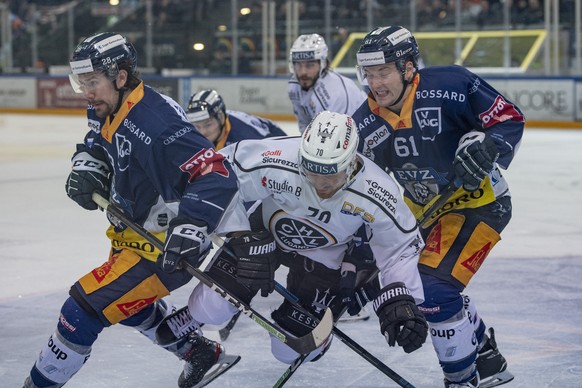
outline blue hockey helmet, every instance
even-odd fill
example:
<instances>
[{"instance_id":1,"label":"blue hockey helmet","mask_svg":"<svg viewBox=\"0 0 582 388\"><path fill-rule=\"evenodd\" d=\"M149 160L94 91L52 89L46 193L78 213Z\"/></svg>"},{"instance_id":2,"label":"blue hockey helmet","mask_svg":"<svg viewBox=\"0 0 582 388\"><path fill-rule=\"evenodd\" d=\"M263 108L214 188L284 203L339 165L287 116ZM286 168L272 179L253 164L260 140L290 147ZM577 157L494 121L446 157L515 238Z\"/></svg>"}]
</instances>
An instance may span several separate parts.
<instances>
[{"instance_id":1,"label":"blue hockey helmet","mask_svg":"<svg viewBox=\"0 0 582 388\"><path fill-rule=\"evenodd\" d=\"M371 31L365 36L359 49L356 55L357 61L358 76L361 82L364 80L363 73L363 68L367 66L371 66L394 62L401 72L405 72L405 62L410 59L416 68L418 68L419 49L416 40L410 31L401 26L388 26L386 27L378 27Z\"/></svg>"},{"instance_id":2,"label":"blue hockey helmet","mask_svg":"<svg viewBox=\"0 0 582 388\"><path fill-rule=\"evenodd\" d=\"M216 90L210 89L206 89L201 91L200 91L191 96L186 112L189 121L194 122L201 121L213 117L217 118L220 112L226 113L226 108L223 100Z\"/></svg>"},{"instance_id":3,"label":"blue hockey helmet","mask_svg":"<svg viewBox=\"0 0 582 388\"><path fill-rule=\"evenodd\" d=\"M77 46L72 55L70 63L71 71L71 83L76 92L80 93L78 78L80 74L95 72L103 72L112 82L117 76L120 69L125 69L128 73L129 77L137 78L137 54L134 47L126 38L119 34L110 32L104 32L92 36L84 40Z\"/></svg>"}]
</instances>

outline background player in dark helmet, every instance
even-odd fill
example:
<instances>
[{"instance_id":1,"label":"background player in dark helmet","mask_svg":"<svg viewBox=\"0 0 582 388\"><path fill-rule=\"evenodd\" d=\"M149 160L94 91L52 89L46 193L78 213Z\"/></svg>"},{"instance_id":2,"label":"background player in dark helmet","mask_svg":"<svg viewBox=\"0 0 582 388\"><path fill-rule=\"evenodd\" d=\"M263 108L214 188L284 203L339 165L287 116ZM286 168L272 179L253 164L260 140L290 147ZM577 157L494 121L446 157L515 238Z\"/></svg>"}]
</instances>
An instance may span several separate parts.
<instances>
[{"instance_id":1,"label":"background player in dark helmet","mask_svg":"<svg viewBox=\"0 0 582 388\"><path fill-rule=\"evenodd\" d=\"M267 119L251 115L243 112L227 110L223 99L216 90L206 89L193 94L191 97L186 111L188 119L195 127L198 131L214 144L216 150L219 150L228 145L241 140L250 139L259 139L267 137L280 136L285 136L286 134L278 125Z\"/></svg>"},{"instance_id":2,"label":"background player in dark helmet","mask_svg":"<svg viewBox=\"0 0 582 388\"><path fill-rule=\"evenodd\" d=\"M156 250L141 237L112 218L107 234L111 241L111 253L104 264L83 276L71 287L68 298L62 306L56 330L45 344L24 384L25 387L61 387L80 369L90 356L92 346L103 329L117 323L132 327L153 340L156 327L166 314L171 312L161 298L190 281L191 275L182 270L169 273L180 259L187 260L193 265L198 266L210 247L208 234L214 231L236 196L237 182L228 162L213 150L212 144L192 127L179 104L142 83L137 72L137 53L125 37L115 33L100 33L81 42L72 54L70 79L73 88L88 100L87 112L89 131L72 157L72 170L65 184L67 195L85 209L96 210L97 206L92 200L92 192L98 192L124 211L132 220L166 242L164 253ZM218 344L194 333L181 341L166 348L186 361L185 373L181 377L181 386L193 386L216 362L225 357L223 348Z\"/></svg>"},{"instance_id":3,"label":"background player in dark helmet","mask_svg":"<svg viewBox=\"0 0 582 388\"><path fill-rule=\"evenodd\" d=\"M290 50L289 59L289 70L292 75L288 83L288 94L293 107L294 113L298 121L299 129L302 133L315 115L324 110L346 114L350 114L366 99L366 95L354 81L336 72L329 67L328 58L328 48L323 37L317 34L305 34L298 37L294 42Z\"/></svg>"},{"instance_id":4,"label":"background player in dark helmet","mask_svg":"<svg viewBox=\"0 0 582 388\"><path fill-rule=\"evenodd\" d=\"M492 248L500 239L500 234L511 218L511 201L507 183L497 167L507 168L519 146L524 129L524 118L520 110L481 78L462 67L453 66L418 68L418 46L412 34L401 26L375 28L365 36L357 54L358 76L370 89L367 101L352 115L360 131L360 150L380 166L389 170L403 187L405 199L413 211L420 216L422 207L428 204L452 182L458 180L462 186L452 195L451 200L432 217L429 226L422 230L426 245L420 257L419 264L426 300L420 307L429 323L433 344L443 370L447 387L475 386L486 387L502 384L514 378L506 369L508 364L497 348L492 328L486 335L486 327L470 297L461 294Z\"/></svg>"}]
</instances>

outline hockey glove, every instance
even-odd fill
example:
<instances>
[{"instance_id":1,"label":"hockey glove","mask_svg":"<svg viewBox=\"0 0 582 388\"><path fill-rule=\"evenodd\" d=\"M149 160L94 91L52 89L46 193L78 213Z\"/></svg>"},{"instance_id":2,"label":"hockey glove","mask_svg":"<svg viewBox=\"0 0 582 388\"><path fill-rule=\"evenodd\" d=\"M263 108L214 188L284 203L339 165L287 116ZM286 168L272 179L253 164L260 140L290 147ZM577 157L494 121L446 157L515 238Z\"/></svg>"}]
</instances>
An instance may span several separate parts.
<instances>
[{"instance_id":1,"label":"hockey glove","mask_svg":"<svg viewBox=\"0 0 582 388\"><path fill-rule=\"evenodd\" d=\"M494 168L499 155L496 145L492 138L484 133L476 131L473 131L466 134L460 139L453 164L455 173L461 180L466 191L474 191L478 189L482 181Z\"/></svg>"},{"instance_id":2,"label":"hockey glove","mask_svg":"<svg viewBox=\"0 0 582 388\"><path fill-rule=\"evenodd\" d=\"M211 242L207 232L207 227L198 221L199 225L193 224L191 220L177 219L171 221L166 235L166 239L163 253L158 257L157 262L164 272L171 273L178 269L182 269L182 261L184 260L197 269L209 252L211 247Z\"/></svg>"},{"instance_id":3,"label":"hockey glove","mask_svg":"<svg viewBox=\"0 0 582 388\"><path fill-rule=\"evenodd\" d=\"M99 207L92 199L93 191L108 199L111 181L109 167L106 162L94 156L94 152L83 146L79 146L79 150L74 155L72 159L72 170L67 179L65 187L68 197L78 203L79 205L88 210L95 210Z\"/></svg>"},{"instance_id":4,"label":"hockey glove","mask_svg":"<svg viewBox=\"0 0 582 388\"><path fill-rule=\"evenodd\" d=\"M400 282L395 282L383 288L373 304L374 310L379 318L381 330L381 332L385 337L389 346L395 346L396 342L406 353L410 353L420 348L426 339L428 331L428 325L424 317L417 307L414 300L409 291L404 284Z\"/></svg>"},{"instance_id":5,"label":"hockey glove","mask_svg":"<svg viewBox=\"0 0 582 388\"><path fill-rule=\"evenodd\" d=\"M249 232L239 237L235 237L228 241L228 246L237 259L237 282L247 287L254 293L261 289L261 296L265 297L274 290L275 282L275 272L278 267L278 261L274 253L276 248L276 244L272 235L267 231L260 232Z\"/></svg>"},{"instance_id":6,"label":"hockey glove","mask_svg":"<svg viewBox=\"0 0 582 388\"><path fill-rule=\"evenodd\" d=\"M356 286L356 282L357 274L355 264L344 261L341 267L340 294L342 302L347 308L347 313L352 316L357 315L367 303L373 301L379 292L379 285L376 277L368 282L360 286Z\"/></svg>"}]
</instances>

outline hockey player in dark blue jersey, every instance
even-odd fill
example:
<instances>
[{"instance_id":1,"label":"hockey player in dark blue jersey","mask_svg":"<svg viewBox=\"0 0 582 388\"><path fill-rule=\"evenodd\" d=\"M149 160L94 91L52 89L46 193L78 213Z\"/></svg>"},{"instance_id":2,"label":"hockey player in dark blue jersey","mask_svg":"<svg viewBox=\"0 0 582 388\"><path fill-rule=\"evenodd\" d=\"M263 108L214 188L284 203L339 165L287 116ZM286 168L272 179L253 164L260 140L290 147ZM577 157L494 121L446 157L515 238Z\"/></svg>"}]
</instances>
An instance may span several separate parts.
<instances>
[{"instance_id":1,"label":"hockey player in dark blue jersey","mask_svg":"<svg viewBox=\"0 0 582 388\"><path fill-rule=\"evenodd\" d=\"M106 262L82 277L71 287L69 297L62 306L56 330L46 343L24 384L25 387L61 387L88 361L93 345L102 329L118 323L132 327L154 341L156 327L166 315L171 313L162 298L190 281L192 276L185 271L177 270L182 259L198 267L211 247L209 234L214 232L237 198L237 180L229 164L187 120L184 110L174 101L143 84L137 71L137 53L125 37L115 33L101 33L83 40L75 50L71 59L71 85L88 100L87 114L89 131L72 157L72 170L65 184L67 195L85 209L95 210L99 207L92 201L92 194L96 192L107 198L136 223L165 242L164 252L160 252L138 234L111 217L107 235L111 241L111 252ZM223 346L194 333L166 348L187 362L179 381L180 387L192 387L202 379L207 371L226 357Z\"/></svg>"},{"instance_id":2,"label":"hockey player in dark blue jersey","mask_svg":"<svg viewBox=\"0 0 582 388\"><path fill-rule=\"evenodd\" d=\"M217 91L211 89L207 89L198 92L191 96L186 112L188 119L195 127L195 128L214 144L216 150L219 150L230 144L247 139L261 139L266 137L283 136L287 134L275 123L267 119L255 116L239 111L227 110L224 101Z\"/></svg>"},{"instance_id":3,"label":"hockey player in dark blue jersey","mask_svg":"<svg viewBox=\"0 0 582 388\"><path fill-rule=\"evenodd\" d=\"M427 243L418 262L425 293L425 301L420 307L429 323L432 342L444 373L446 387L488 387L505 383L514 377L507 370L506 360L498 351L492 327L486 334L486 327L470 298L462 293L493 247L500 239L500 234L511 218L511 201L508 186L498 167L508 168L519 146L524 128L524 117L519 109L481 78L461 66L418 68L419 49L413 35L402 26L388 26L374 29L366 35L357 53L358 77L370 90L367 101L352 114L361 134L360 151L393 174L404 189L405 199L418 218L455 180L460 186L443 206L424 225L422 234Z\"/></svg>"}]
</instances>

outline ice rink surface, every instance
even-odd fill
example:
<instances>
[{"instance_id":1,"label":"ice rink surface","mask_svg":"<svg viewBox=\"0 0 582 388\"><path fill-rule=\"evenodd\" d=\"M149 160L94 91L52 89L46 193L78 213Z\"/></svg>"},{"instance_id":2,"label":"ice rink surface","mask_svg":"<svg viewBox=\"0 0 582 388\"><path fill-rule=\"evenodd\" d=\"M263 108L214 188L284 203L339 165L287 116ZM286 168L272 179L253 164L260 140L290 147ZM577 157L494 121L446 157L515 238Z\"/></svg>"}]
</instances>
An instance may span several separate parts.
<instances>
[{"instance_id":1,"label":"ice rink surface","mask_svg":"<svg viewBox=\"0 0 582 388\"><path fill-rule=\"evenodd\" d=\"M517 156L506 175L513 195L513 219L502 235L503 239L494 249L466 290L475 301L479 312L487 324L495 327L500 348L516 378L504 387L582 387L582 194L582 131L549 129L527 129ZM70 169L70 157L87 130L85 118L75 116L24 115L1 114L0 119L0 314L0 387L20 387L43 344L54 330L60 308L75 280L106 260L109 247L104 232L107 222L103 213L85 211L65 196L64 183ZM89 361L66 387L100 387L174 387L181 368L181 362L130 328L118 326L104 330L96 343ZM272 357L267 333L247 317L241 317L231 336L224 344L228 352L242 355L241 362L215 382L211 387L270 387L287 368ZM302 366L285 386L291 387L391 387L397 385L335 338L331 348L320 361ZM441 371L429 340L420 350L408 355L398 348L389 348L379 332L377 320L374 315L367 322L339 323L341 329L416 387L442 387ZM252 306L266 316L282 300L276 293L267 298L257 298ZM196 280L169 297L176 305L183 306ZM296 131L294 123L280 123L290 133ZM205 331L207 336L215 339L216 331ZM278 280L283 282L284 274L278 272Z\"/></svg>"}]
</instances>

